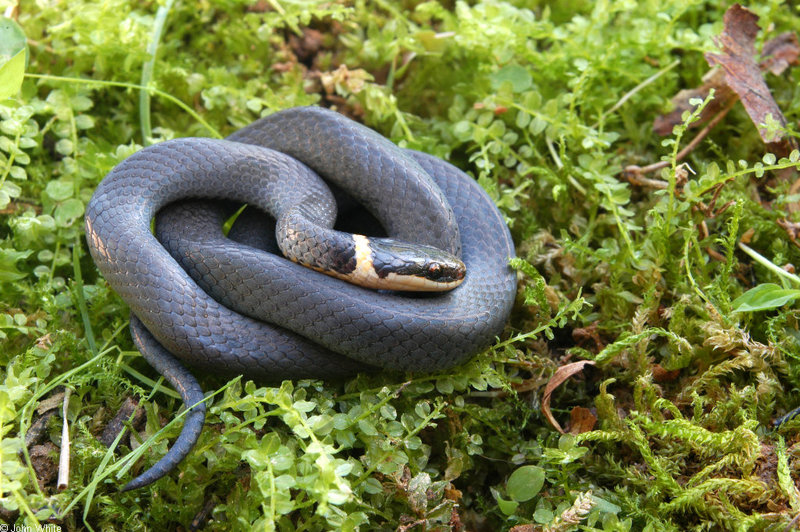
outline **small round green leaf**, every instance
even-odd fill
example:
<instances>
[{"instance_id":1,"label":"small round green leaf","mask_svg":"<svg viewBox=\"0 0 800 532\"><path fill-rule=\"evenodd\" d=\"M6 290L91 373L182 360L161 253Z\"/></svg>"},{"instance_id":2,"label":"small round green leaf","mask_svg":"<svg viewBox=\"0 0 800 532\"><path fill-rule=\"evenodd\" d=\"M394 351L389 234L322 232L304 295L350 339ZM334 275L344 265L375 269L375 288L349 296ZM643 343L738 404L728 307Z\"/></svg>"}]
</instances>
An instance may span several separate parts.
<instances>
[{"instance_id":1,"label":"small round green leaf","mask_svg":"<svg viewBox=\"0 0 800 532\"><path fill-rule=\"evenodd\" d=\"M537 466L531 465L527 465L519 468L512 473L507 482L507 494L514 500L520 502L528 501L538 494L544 484L545 474L543 469Z\"/></svg>"},{"instance_id":2,"label":"small round green leaf","mask_svg":"<svg viewBox=\"0 0 800 532\"><path fill-rule=\"evenodd\" d=\"M537 508L533 515L533 518L536 523L542 524L546 524L551 522L555 517L553 513L550 509L544 508Z\"/></svg>"},{"instance_id":3,"label":"small round green leaf","mask_svg":"<svg viewBox=\"0 0 800 532\"><path fill-rule=\"evenodd\" d=\"M60 154L65 156L69 156L73 152L74 148L73 142L69 139L63 138L56 142L55 147L56 152Z\"/></svg>"},{"instance_id":4,"label":"small round green leaf","mask_svg":"<svg viewBox=\"0 0 800 532\"><path fill-rule=\"evenodd\" d=\"M53 216L55 219L58 226L65 227L71 225L77 218L83 215L84 211L84 204L79 200L71 197L56 207Z\"/></svg>"},{"instance_id":5,"label":"small round green leaf","mask_svg":"<svg viewBox=\"0 0 800 532\"><path fill-rule=\"evenodd\" d=\"M48 182L45 188L46 194L52 199L56 201L62 201L72 197L74 190L74 185L71 181L63 180L54 180Z\"/></svg>"},{"instance_id":6,"label":"small round green leaf","mask_svg":"<svg viewBox=\"0 0 800 532\"><path fill-rule=\"evenodd\" d=\"M510 82L513 92L517 93L521 93L531 87L532 83L532 77L529 71L525 68L519 65L512 64L504 67L493 73L490 77L491 85L494 90L498 90L504 82Z\"/></svg>"},{"instance_id":7,"label":"small round green leaf","mask_svg":"<svg viewBox=\"0 0 800 532\"><path fill-rule=\"evenodd\" d=\"M9 174L12 178L20 180L24 180L28 177L25 169L19 166L12 166L9 171Z\"/></svg>"},{"instance_id":8,"label":"small round green leaf","mask_svg":"<svg viewBox=\"0 0 800 532\"><path fill-rule=\"evenodd\" d=\"M11 198L9 194L4 190L0 189L0 209L5 209L8 205L10 202Z\"/></svg>"},{"instance_id":9,"label":"small round green leaf","mask_svg":"<svg viewBox=\"0 0 800 532\"><path fill-rule=\"evenodd\" d=\"M518 506L518 503L513 501L509 501L502 499L498 499L497 501L499 509L506 515L513 515L516 510Z\"/></svg>"}]
</instances>

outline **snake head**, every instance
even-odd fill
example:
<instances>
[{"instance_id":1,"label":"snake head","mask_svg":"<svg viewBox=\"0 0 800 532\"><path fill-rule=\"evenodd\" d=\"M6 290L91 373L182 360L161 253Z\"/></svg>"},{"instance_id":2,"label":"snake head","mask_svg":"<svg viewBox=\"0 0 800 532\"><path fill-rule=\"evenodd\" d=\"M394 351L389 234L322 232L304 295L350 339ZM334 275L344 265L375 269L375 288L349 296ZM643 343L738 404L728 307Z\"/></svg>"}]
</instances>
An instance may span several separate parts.
<instances>
[{"instance_id":1,"label":"snake head","mask_svg":"<svg viewBox=\"0 0 800 532\"><path fill-rule=\"evenodd\" d=\"M456 256L431 246L410 243L389 238L371 238L361 237L367 240L370 251L369 259L371 267L381 284L380 288L409 291L446 291L457 287L465 278L466 268L463 262Z\"/></svg>"}]
</instances>

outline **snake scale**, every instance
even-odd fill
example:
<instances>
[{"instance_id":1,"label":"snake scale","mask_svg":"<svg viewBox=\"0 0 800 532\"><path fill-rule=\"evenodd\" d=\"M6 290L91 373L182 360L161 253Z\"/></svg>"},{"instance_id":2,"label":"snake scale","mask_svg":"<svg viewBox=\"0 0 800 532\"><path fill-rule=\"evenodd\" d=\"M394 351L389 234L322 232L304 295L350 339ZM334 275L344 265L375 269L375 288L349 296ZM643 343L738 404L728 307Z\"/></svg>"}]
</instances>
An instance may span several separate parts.
<instances>
[{"instance_id":1,"label":"snake scale","mask_svg":"<svg viewBox=\"0 0 800 532\"><path fill-rule=\"evenodd\" d=\"M424 153L401 149L370 129L335 112L317 107L300 107L271 114L223 139L183 138L155 144L128 157L104 178L87 207L85 225L89 249L101 274L130 307L132 336L145 357L180 393L187 407L203 399L202 389L183 363L206 372L244 375L252 379L342 378L373 369L425 372L451 367L470 359L501 333L515 298L516 276L507 263L515 255L510 233L493 202L477 183L452 165ZM432 246L462 258L467 272L462 284L451 291L424 296L367 289L330 277L259 248L274 247L274 239L260 235L250 236L234 227L230 234L245 234L235 241L223 235L222 223L229 212L212 204L184 202L188 199L235 200L269 213L281 225L288 214L300 210L321 226L331 227L336 219L336 202L321 177L343 190L366 208L393 239ZM164 458L124 487L129 490L149 484L167 473L190 451L202 428L205 408L201 402L189 411L180 436ZM242 221L258 227L248 209ZM156 235L151 231L151 221L157 214Z\"/></svg>"}]
</instances>

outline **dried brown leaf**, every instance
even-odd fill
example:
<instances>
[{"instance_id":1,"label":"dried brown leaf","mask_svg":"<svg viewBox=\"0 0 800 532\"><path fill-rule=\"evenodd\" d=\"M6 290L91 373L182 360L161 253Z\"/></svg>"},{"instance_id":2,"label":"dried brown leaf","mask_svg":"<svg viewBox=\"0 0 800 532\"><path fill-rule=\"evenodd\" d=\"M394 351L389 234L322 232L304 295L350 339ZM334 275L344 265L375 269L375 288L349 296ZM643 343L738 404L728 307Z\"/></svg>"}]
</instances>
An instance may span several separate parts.
<instances>
[{"instance_id":1,"label":"dried brown leaf","mask_svg":"<svg viewBox=\"0 0 800 532\"><path fill-rule=\"evenodd\" d=\"M692 98L705 99L713 88L716 97L705 107L697 121L691 127L698 127L706 123L738 98L740 90L747 94L747 101L743 98L745 108L754 99L758 112L755 117L747 110L756 125L762 124L768 112L772 112L775 119L785 121L760 73L766 70L776 75L782 74L789 65L797 63L800 52L797 36L791 32L783 33L768 41L763 45L760 62L756 63L754 41L758 31L757 16L736 3L724 14L725 29L717 41L722 50L723 54L705 54L710 66L719 65L723 68L711 69L703 78L703 84L697 88L682 90L672 100L674 110L655 119L654 132L660 136L670 135L675 127L683 122L682 115L693 107L688 103ZM739 83L731 82L732 75ZM769 103L769 110L764 106Z\"/></svg>"},{"instance_id":2,"label":"dried brown leaf","mask_svg":"<svg viewBox=\"0 0 800 532\"><path fill-rule=\"evenodd\" d=\"M51 484L56 477L58 472L58 468L56 462L52 457L58 454L58 449L54 443L48 441L40 445L35 445L30 450L30 454L31 464L36 474L36 478L39 485L40 489L44 489L47 485Z\"/></svg>"},{"instance_id":3,"label":"dried brown leaf","mask_svg":"<svg viewBox=\"0 0 800 532\"><path fill-rule=\"evenodd\" d=\"M126 424L133 413L132 425L140 428L144 420L144 410L139 407L137 401L127 397L120 407L117 413L111 421L107 424L98 440L107 447L110 447L120 432L124 429Z\"/></svg>"},{"instance_id":4,"label":"dried brown leaf","mask_svg":"<svg viewBox=\"0 0 800 532\"><path fill-rule=\"evenodd\" d=\"M762 71L768 71L775 75L780 75L792 64L796 64L800 55L800 45L796 34L791 32L785 32L772 39L765 43L762 49L762 58L758 65Z\"/></svg>"},{"instance_id":5,"label":"dried brown leaf","mask_svg":"<svg viewBox=\"0 0 800 532\"><path fill-rule=\"evenodd\" d=\"M509 529L509 532L537 532L543 529L541 526L530 524L524 524L520 525L516 525Z\"/></svg>"},{"instance_id":6,"label":"dried brown leaf","mask_svg":"<svg viewBox=\"0 0 800 532\"><path fill-rule=\"evenodd\" d=\"M667 370L663 368L660 364L655 364L651 366L651 371L655 382L661 383L674 381L680 375L680 370Z\"/></svg>"},{"instance_id":7,"label":"dried brown leaf","mask_svg":"<svg viewBox=\"0 0 800 532\"><path fill-rule=\"evenodd\" d=\"M303 62L310 62L320 51L323 47L324 41L324 34L317 30L309 28L304 28L301 37L291 34L288 39L289 47L298 59Z\"/></svg>"},{"instance_id":8,"label":"dried brown leaf","mask_svg":"<svg viewBox=\"0 0 800 532\"><path fill-rule=\"evenodd\" d=\"M721 53L705 53L706 59L711 66L720 65L725 74L725 81L738 95L753 123L757 126L762 139L766 144L782 143L783 135L779 132L770 133L763 126L769 114L783 127L787 123L783 113L777 105L761 73L761 69L756 61L755 39L759 31L757 15L738 4L734 4L724 15L724 31L714 40L721 49Z\"/></svg>"},{"instance_id":9,"label":"dried brown leaf","mask_svg":"<svg viewBox=\"0 0 800 532\"><path fill-rule=\"evenodd\" d=\"M542 413L551 425L562 434L566 433L553 416L550 407L550 402L553 391L570 377L582 371L585 366L590 365L596 365L595 361L584 360L567 364L559 368L550 379L545 387L542 400Z\"/></svg>"},{"instance_id":10,"label":"dried brown leaf","mask_svg":"<svg viewBox=\"0 0 800 532\"><path fill-rule=\"evenodd\" d=\"M37 413L41 415L50 410L57 409L62 405L64 398L65 392L62 390L39 402L37 409Z\"/></svg>"},{"instance_id":11,"label":"dried brown leaf","mask_svg":"<svg viewBox=\"0 0 800 532\"><path fill-rule=\"evenodd\" d=\"M572 409L570 416L570 424L569 433L575 435L588 432L594 429L598 418L587 408L577 406Z\"/></svg>"}]
</instances>

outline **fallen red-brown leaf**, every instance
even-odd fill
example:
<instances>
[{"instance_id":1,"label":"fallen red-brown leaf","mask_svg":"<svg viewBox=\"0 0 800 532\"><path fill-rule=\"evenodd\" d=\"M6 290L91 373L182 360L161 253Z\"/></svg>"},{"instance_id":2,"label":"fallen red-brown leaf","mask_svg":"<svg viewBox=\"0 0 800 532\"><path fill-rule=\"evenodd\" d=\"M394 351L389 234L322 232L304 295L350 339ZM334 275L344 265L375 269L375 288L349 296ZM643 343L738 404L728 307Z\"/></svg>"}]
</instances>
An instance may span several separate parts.
<instances>
[{"instance_id":1,"label":"fallen red-brown leaf","mask_svg":"<svg viewBox=\"0 0 800 532\"><path fill-rule=\"evenodd\" d=\"M768 131L764 126L769 115L783 127L787 124L785 117L775 101L761 73L761 69L756 61L755 40L759 31L758 16L738 4L734 4L724 15L724 31L714 40L722 50L720 54L708 53L704 55L711 66L718 65L722 67L727 85L738 95L751 119L757 128L763 141L780 149L779 154L786 154L790 151L784 134L779 131Z\"/></svg>"},{"instance_id":2,"label":"fallen red-brown leaf","mask_svg":"<svg viewBox=\"0 0 800 532\"><path fill-rule=\"evenodd\" d=\"M596 365L595 361L585 360L580 361L567 364L558 368L546 385L543 395L541 409L543 414L550 424L558 431L563 434L565 433L562 427L554 418L550 409L550 402L553 391L570 377L582 371L585 366L590 365Z\"/></svg>"},{"instance_id":3,"label":"fallen red-brown leaf","mask_svg":"<svg viewBox=\"0 0 800 532\"><path fill-rule=\"evenodd\" d=\"M760 61L756 62L755 38L759 31L757 15L737 3L729 8L724 17L724 31L715 41L721 49L721 53L708 53L704 56L711 66L720 66L706 74L700 87L680 91L672 100L674 108L670 113L657 117L654 123L654 131L661 136L671 134L675 126L683 122L682 114L691 108L690 99L705 99L713 88L715 92L714 100L705 107L699 119L691 127L697 127L706 123L718 113L729 106L735 99L739 98L765 142L770 144L770 150L779 155L786 155L790 150L791 142L779 133L769 138L767 129L762 127L769 113L779 124L786 125L786 120L771 94L762 75L763 70L778 75L782 74L789 65L797 63L800 52L797 36L791 32L781 34L766 42L763 47Z\"/></svg>"},{"instance_id":4,"label":"fallen red-brown leaf","mask_svg":"<svg viewBox=\"0 0 800 532\"><path fill-rule=\"evenodd\" d=\"M587 432L593 430L597 422L597 417L587 408L577 406L572 409L570 416L570 420L569 433L575 435Z\"/></svg>"}]
</instances>

